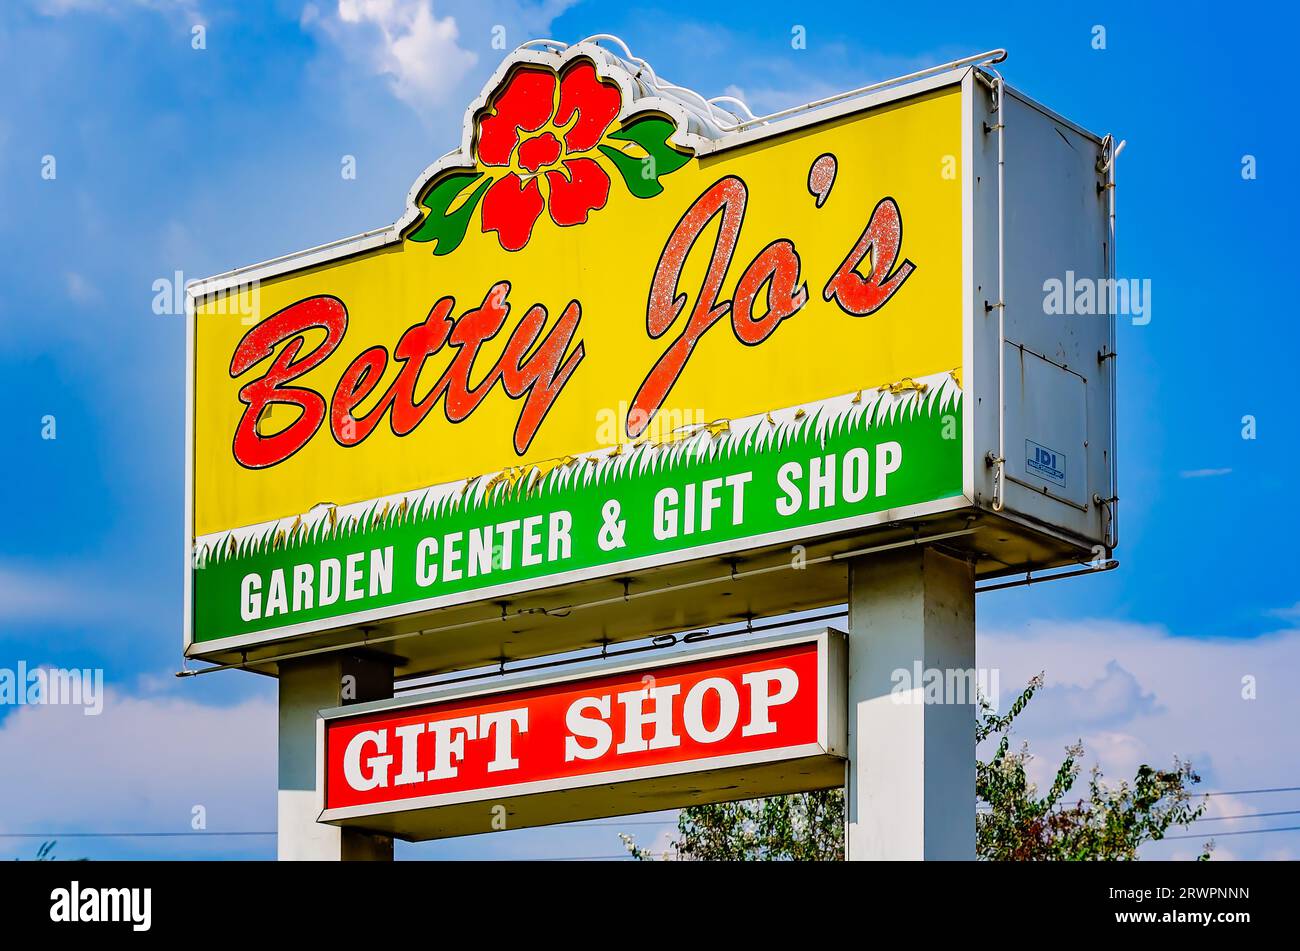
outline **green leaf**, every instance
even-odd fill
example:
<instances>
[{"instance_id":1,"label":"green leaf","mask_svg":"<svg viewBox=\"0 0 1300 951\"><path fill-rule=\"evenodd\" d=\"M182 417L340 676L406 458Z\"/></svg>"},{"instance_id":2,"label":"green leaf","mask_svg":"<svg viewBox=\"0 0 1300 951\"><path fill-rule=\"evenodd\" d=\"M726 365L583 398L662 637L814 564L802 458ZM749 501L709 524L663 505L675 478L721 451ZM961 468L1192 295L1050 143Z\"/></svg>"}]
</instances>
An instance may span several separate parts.
<instances>
[{"instance_id":1,"label":"green leaf","mask_svg":"<svg viewBox=\"0 0 1300 951\"><path fill-rule=\"evenodd\" d=\"M482 172L464 172L450 175L437 182L430 190L421 203L430 211L418 228L408 236L409 240L417 242L437 241L432 253L439 256L450 253L462 242L475 208L493 180L486 178L453 213L447 211L456 199L469 185L482 176Z\"/></svg>"},{"instance_id":2,"label":"green leaf","mask_svg":"<svg viewBox=\"0 0 1300 951\"><path fill-rule=\"evenodd\" d=\"M633 196L639 198L652 198L664 190L659 178L682 168L691 157L667 143L675 128L674 122L655 114L649 114L631 121L608 137L637 144L647 154L643 157L633 157L609 145L599 145L600 151L612 160Z\"/></svg>"}]
</instances>

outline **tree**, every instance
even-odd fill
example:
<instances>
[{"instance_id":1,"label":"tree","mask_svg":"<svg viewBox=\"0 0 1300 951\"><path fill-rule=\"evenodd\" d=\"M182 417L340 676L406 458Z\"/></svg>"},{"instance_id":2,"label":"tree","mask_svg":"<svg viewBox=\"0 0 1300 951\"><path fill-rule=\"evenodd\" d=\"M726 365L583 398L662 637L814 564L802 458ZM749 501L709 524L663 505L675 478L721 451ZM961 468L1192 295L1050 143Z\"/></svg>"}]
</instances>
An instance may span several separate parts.
<instances>
[{"instance_id":1,"label":"tree","mask_svg":"<svg viewBox=\"0 0 1300 951\"><path fill-rule=\"evenodd\" d=\"M1064 800L1079 776L1084 751L1081 742L1069 747L1045 796L1040 797L1025 773L1031 757L1026 743L1012 753L1008 730L1043 683L1042 674L1033 679L1004 716L998 717L982 699L976 742L1000 736L993 758L987 762L977 760L977 856L992 860L1135 860L1141 843L1161 840L1171 826L1185 827L1204 813L1205 803L1193 807L1188 787L1201 781L1190 765L1175 758L1173 769L1157 770L1143 763L1132 782L1122 782L1115 788L1107 787L1097 766L1091 771L1088 795L1072 803ZM1208 860L1212 844L1206 844L1199 859Z\"/></svg>"},{"instance_id":2,"label":"tree","mask_svg":"<svg viewBox=\"0 0 1300 951\"><path fill-rule=\"evenodd\" d=\"M678 837L672 844L670 852L660 856L638 846L629 835L620 835L626 848L638 859L671 858L692 860L797 861L843 860L844 856L844 798L841 788L761 799L695 806L681 810L678 820Z\"/></svg>"},{"instance_id":3,"label":"tree","mask_svg":"<svg viewBox=\"0 0 1300 951\"><path fill-rule=\"evenodd\" d=\"M1136 860L1139 845L1162 839L1169 828L1186 826L1203 814L1206 805L1192 806L1189 787L1201 781L1190 765L1175 759L1173 769L1158 770L1143 764L1132 781L1109 787L1096 767L1091 772L1087 797L1071 802L1064 800L1081 773L1082 743L1069 746L1046 794L1041 797L1025 771L1031 757L1026 743L1012 752L1009 730L1043 683L1042 674L1032 679L1004 716L1000 716L981 698L977 727L977 743L996 737L1000 738L990 761L977 760L976 797L977 858L988 860ZM824 861L844 859L844 796L841 788L764 799L688 807L679 813L677 837L662 856L638 846L629 835L619 836L636 859ZM1199 860L1207 860L1213 843L1206 843Z\"/></svg>"}]
</instances>

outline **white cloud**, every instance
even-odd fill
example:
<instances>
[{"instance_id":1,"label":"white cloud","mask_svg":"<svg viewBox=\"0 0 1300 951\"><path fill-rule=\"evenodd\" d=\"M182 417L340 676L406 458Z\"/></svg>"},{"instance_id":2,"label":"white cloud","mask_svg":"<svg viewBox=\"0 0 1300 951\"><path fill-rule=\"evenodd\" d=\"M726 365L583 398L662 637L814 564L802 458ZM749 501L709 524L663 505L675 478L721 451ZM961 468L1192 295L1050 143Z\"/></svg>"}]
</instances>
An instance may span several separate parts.
<instances>
[{"instance_id":1,"label":"white cloud","mask_svg":"<svg viewBox=\"0 0 1300 951\"><path fill-rule=\"evenodd\" d=\"M979 665L999 669L1003 703L1037 672L1046 670L1046 686L1018 721L1017 738L1027 740L1035 756L1030 775L1042 787L1061 760L1064 746L1082 738L1090 763L1099 764L1108 780L1131 779L1137 765L1169 766L1176 755L1191 762L1204 781L1197 788L1204 791L1274 788L1300 785L1300 736L1293 727L1300 719L1300 697L1293 685L1300 668L1300 629L1291 628L1254 638L1172 636L1163 626L1099 620L1042 621L1014 629L979 629ZM1279 850L1300 857L1300 834L1230 836L1215 857L1261 858ZM1210 798L1208 814L1221 816L1300 808L1300 793ZM1200 823L1192 830L1199 835L1297 823L1265 819ZM1151 855L1196 854L1197 839L1150 846ZM1086 775L1070 794L1086 791Z\"/></svg>"},{"instance_id":2,"label":"white cloud","mask_svg":"<svg viewBox=\"0 0 1300 951\"><path fill-rule=\"evenodd\" d=\"M1156 712L1159 707L1153 694L1145 691L1136 677L1116 660L1111 660L1106 666L1101 677L1088 684L1080 685L1063 683L1047 687L1039 694L1034 703L1036 720L1042 730L1045 724L1055 724L1066 731L1087 728L1098 730L1129 722L1139 714Z\"/></svg>"},{"instance_id":3,"label":"white cloud","mask_svg":"<svg viewBox=\"0 0 1300 951\"><path fill-rule=\"evenodd\" d=\"M635 54L647 57L661 77L692 87L699 80L690 78L698 63L725 63L721 75L729 82L720 93L738 98L759 116L813 102L865 84L886 80L947 62L970 51L940 48L910 56L852 46L814 32L806 34L807 48L777 48L765 43L756 45L753 38L719 24L676 19L669 23L648 8L634 16L632 26L625 35ZM656 55L637 42L637 37L655 36L655 47L666 52ZM691 63L675 62L671 51L686 51ZM700 84L697 91L708 97L719 93Z\"/></svg>"},{"instance_id":4,"label":"white cloud","mask_svg":"<svg viewBox=\"0 0 1300 951\"><path fill-rule=\"evenodd\" d=\"M194 806L205 807L208 831L274 831L276 822L277 707L273 697L253 698L232 706L212 706L177 697L177 682L144 677L136 694L108 690L101 715L87 718L77 706L14 707L0 723L0 763L5 764L5 782L0 784L0 833L41 833L35 839L0 839L0 858L32 856L45 834L77 832L190 832ZM664 849L675 825L674 813L657 813L571 826L517 830L417 844L398 844L400 858L523 858L622 857L619 831L631 832L657 849ZM274 837L212 838L185 836L129 839L83 839L69 836L59 839L55 855L62 858L131 856L199 858L217 853L267 857L274 855Z\"/></svg>"},{"instance_id":5,"label":"white cloud","mask_svg":"<svg viewBox=\"0 0 1300 951\"><path fill-rule=\"evenodd\" d=\"M79 706L17 707L0 724L0 763L4 763L5 780L0 786L0 831L26 833L158 831L172 833L190 831L194 806L204 807L208 831L273 831L275 827L277 714L274 700L254 699L228 707L208 706L176 698L132 696L109 690L100 716L86 717ZM184 854L197 857L209 851L272 854L274 838L237 839L186 837L106 840L67 838L59 841L57 853L62 858L116 854L135 848L148 855ZM0 839L0 853L26 858L39 843L29 839Z\"/></svg>"},{"instance_id":6,"label":"white cloud","mask_svg":"<svg viewBox=\"0 0 1300 951\"><path fill-rule=\"evenodd\" d=\"M103 575L87 570L59 567L37 571L0 564L0 621L42 621L51 623L103 618L118 614L125 606L122 596L95 579Z\"/></svg>"},{"instance_id":7,"label":"white cloud","mask_svg":"<svg viewBox=\"0 0 1300 951\"><path fill-rule=\"evenodd\" d=\"M1300 785L1295 763L1300 762L1300 701L1290 680L1300 668L1300 628L1254 638L1180 638L1157 625L1081 620L1033 622L1013 629L982 628L979 635L979 664L999 668L1004 698L1041 669L1048 673L1045 688L1019 720L1015 738L1029 741L1040 785L1060 761L1064 746L1079 738L1110 780L1132 777L1139 764L1169 765L1176 755L1191 760L1204 779L1200 790L1238 790ZM0 763L16 764L18 781L0 785L0 815L4 831L185 831L194 805L205 805L212 830L268 830L274 827L276 711L273 699L261 698L222 708L152 693L177 689L141 680L137 695L109 691L102 716L86 718L79 707L21 707L0 721ZM616 833L627 830L651 848L662 849L672 834L672 817L664 815L658 828L631 821L547 830L525 830L402 848L407 857L534 857L620 854ZM1149 845L1147 857L1193 858L1203 841L1219 834L1295 823L1284 817L1203 822L1193 827L1196 838ZM1220 837L1215 859L1300 857L1300 842L1293 833ZM1208 800L1207 816L1226 817L1296 808L1300 794L1214 796ZM227 841L182 838L150 840L139 846L144 854L196 854L230 847ZM102 854L80 839L59 843L62 857ZM8 854L25 855L34 847L30 840L0 840ZM1243 698L1243 677L1254 677L1257 700ZM255 840L241 847L270 849L269 841ZM1070 795L1086 790L1086 774Z\"/></svg>"},{"instance_id":8,"label":"white cloud","mask_svg":"<svg viewBox=\"0 0 1300 951\"><path fill-rule=\"evenodd\" d=\"M465 106L498 63L515 47L530 39L551 36L553 20L573 4L572 0L336 0L318 0L303 7L301 28L323 41L323 50L312 71L332 85L331 93L337 102L354 97L355 72L384 77L393 96L416 111L430 128L457 130ZM364 96L354 108L364 108Z\"/></svg>"},{"instance_id":9,"label":"white cloud","mask_svg":"<svg viewBox=\"0 0 1300 951\"><path fill-rule=\"evenodd\" d=\"M387 76L394 95L418 111L440 104L453 95L460 83L478 62L478 55L459 44L460 31L455 16L437 17L431 0L339 0L332 14L310 3L304 9L301 22L304 28L318 31L338 46L348 58L360 63L376 75Z\"/></svg>"},{"instance_id":10,"label":"white cloud","mask_svg":"<svg viewBox=\"0 0 1300 951\"><path fill-rule=\"evenodd\" d=\"M1205 469L1185 470L1180 472L1180 477L1185 479L1192 478L1208 478L1217 477L1229 474L1233 471L1231 468L1203 468Z\"/></svg>"}]
</instances>

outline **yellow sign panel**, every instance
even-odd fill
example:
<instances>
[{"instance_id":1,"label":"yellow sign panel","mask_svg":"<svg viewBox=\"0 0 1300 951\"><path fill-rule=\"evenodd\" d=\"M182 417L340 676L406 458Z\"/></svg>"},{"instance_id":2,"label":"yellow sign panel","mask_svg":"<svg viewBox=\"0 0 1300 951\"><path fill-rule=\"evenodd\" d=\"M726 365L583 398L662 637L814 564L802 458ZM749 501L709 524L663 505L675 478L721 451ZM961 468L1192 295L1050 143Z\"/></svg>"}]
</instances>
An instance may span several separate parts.
<instances>
[{"instance_id":1,"label":"yellow sign panel","mask_svg":"<svg viewBox=\"0 0 1300 951\"><path fill-rule=\"evenodd\" d=\"M704 135L681 103L650 97L612 61L575 48L567 54L519 53L503 67L468 116L463 148L434 166L412 192L412 208L390 237L268 268L254 286L209 293L196 306L193 394L193 514L195 539L305 513L321 503L344 505L481 476L548 468L631 439L671 440L700 428L958 369L962 359L961 91L952 85L882 107L760 137Z\"/></svg>"}]
</instances>

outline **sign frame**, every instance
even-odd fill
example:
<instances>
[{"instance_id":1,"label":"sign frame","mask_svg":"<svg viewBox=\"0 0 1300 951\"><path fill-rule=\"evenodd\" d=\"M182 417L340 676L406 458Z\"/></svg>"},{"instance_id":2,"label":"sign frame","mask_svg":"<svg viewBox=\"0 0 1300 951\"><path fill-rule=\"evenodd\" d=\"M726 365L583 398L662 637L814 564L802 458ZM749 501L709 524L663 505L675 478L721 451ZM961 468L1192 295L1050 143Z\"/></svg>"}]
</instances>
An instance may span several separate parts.
<instances>
[{"instance_id":1,"label":"sign frame","mask_svg":"<svg viewBox=\"0 0 1300 951\"><path fill-rule=\"evenodd\" d=\"M732 639L684 649L618 659L588 661L557 669L509 674L488 682L459 684L409 696L320 710L316 723L317 822L379 832L414 841L491 831L487 804L523 809L529 818L522 824L508 823L510 829L672 808L659 796L682 797L683 782L695 791L700 774L716 772L731 779L741 776L761 790L775 782L777 791L792 792L843 785L843 765L848 756L848 635L834 628L808 628L796 631ZM327 726L332 722L467 699L487 700L504 693L631 673L638 674L712 659L753 655L770 649L814 644L817 652L818 738L813 744L638 767L499 787L433 795L382 804L327 808ZM737 798L734 785L685 797L677 805L727 801ZM624 811L611 811L608 798L615 786L628 800L645 795L647 804ZM430 820L436 810L437 829L454 829L427 836L417 831L422 814ZM792 765L805 770L803 782L789 778Z\"/></svg>"},{"instance_id":2,"label":"sign frame","mask_svg":"<svg viewBox=\"0 0 1300 951\"><path fill-rule=\"evenodd\" d=\"M540 581L522 579L462 593L445 594L403 603L400 608L375 608L322 619L293 622L265 632L248 633L199 642L194 635L194 419L197 304L211 295L345 258L401 241L417 213L416 197L432 176L457 163L467 151L472 128L467 122L461 147L425 168L408 193L406 211L392 225L196 281L187 286L185 515L184 656L200 658L270 645L291 644L305 636L370 625L393 618L514 597L668 565L677 565L804 541L810 530L801 527L677 550L669 556L651 555L631 560L557 572ZM777 121L712 137L691 133L674 134L673 140L692 149L698 159L952 87L959 87L961 98L961 315L963 363L968 366L973 353L972 230L972 147L970 129L973 120L974 66L961 66L786 117ZM817 538L864 532L891 522L917 520L975 505L973 374L964 369L958 387L962 410L962 493L817 524ZM498 82L521 62L540 62L556 68L580 56L608 62L610 51L586 40L565 49L560 57L531 50L517 51L502 62L466 114L472 115L481 108ZM660 97L637 97L637 109L653 108L677 118L679 130L689 128L689 118L677 103ZM233 530L253 532L283 520Z\"/></svg>"},{"instance_id":3,"label":"sign frame","mask_svg":"<svg viewBox=\"0 0 1300 951\"><path fill-rule=\"evenodd\" d=\"M580 629L547 615L548 608L592 607L569 594L610 588L622 577L653 585L647 605L671 601L681 587L704 583L703 573L730 562L734 585L740 559L761 569L794 543L830 560L907 544L940 541L971 559L980 580L1095 561L1115 545L1114 316L1070 330L1069 357L1047 370L1086 374L1087 443L1072 471L1083 474L1083 505L1062 501L1058 493L1001 472L1002 428L1027 397L1004 391L1003 353L1051 354L1061 340L1025 292L1035 290L1044 263L1112 275L1113 264L1097 255L1114 237L1113 215L1106 230L1104 140L1001 82L986 53L711 135L686 134L697 159L949 88L960 93L960 328L961 473L959 493L830 521L528 578L196 642L194 628L194 381L196 304L221 292L400 242L412 208L392 225L194 282L187 287L184 656L274 674L280 658L410 639L414 662L398 661L403 675L447 668L440 657L432 664L423 643L431 636L507 620L504 604L548 617L546 631L565 630L569 642L504 639L501 652L515 659L592 644ZM653 633L833 604L828 579L797 605L766 602L742 586L733 588L741 597L715 618L693 603L671 625L657 621ZM524 49L507 57L471 109L471 115L503 75L522 61L559 65L581 56L626 68L626 62L600 44L585 40L558 53ZM1071 153L1055 174L1002 191L1002 128L1009 124L1008 163L1060 163L1062 149ZM466 667L491 661L454 634L453 664ZM594 626L609 643L641 636L607 616ZM435 162L415 181L412 197L435 172L459 161L459 151ZM671 101L644 95L635 101L676 117L685 114ZM1037 225L1003 234L1003 208ZM1071 210L1083 183L1091 200L1081 218ZM287 518L231 530L231 534L287 525ZM748 598L758 607L735 610Z\"/></svg>"}]
</instances>

